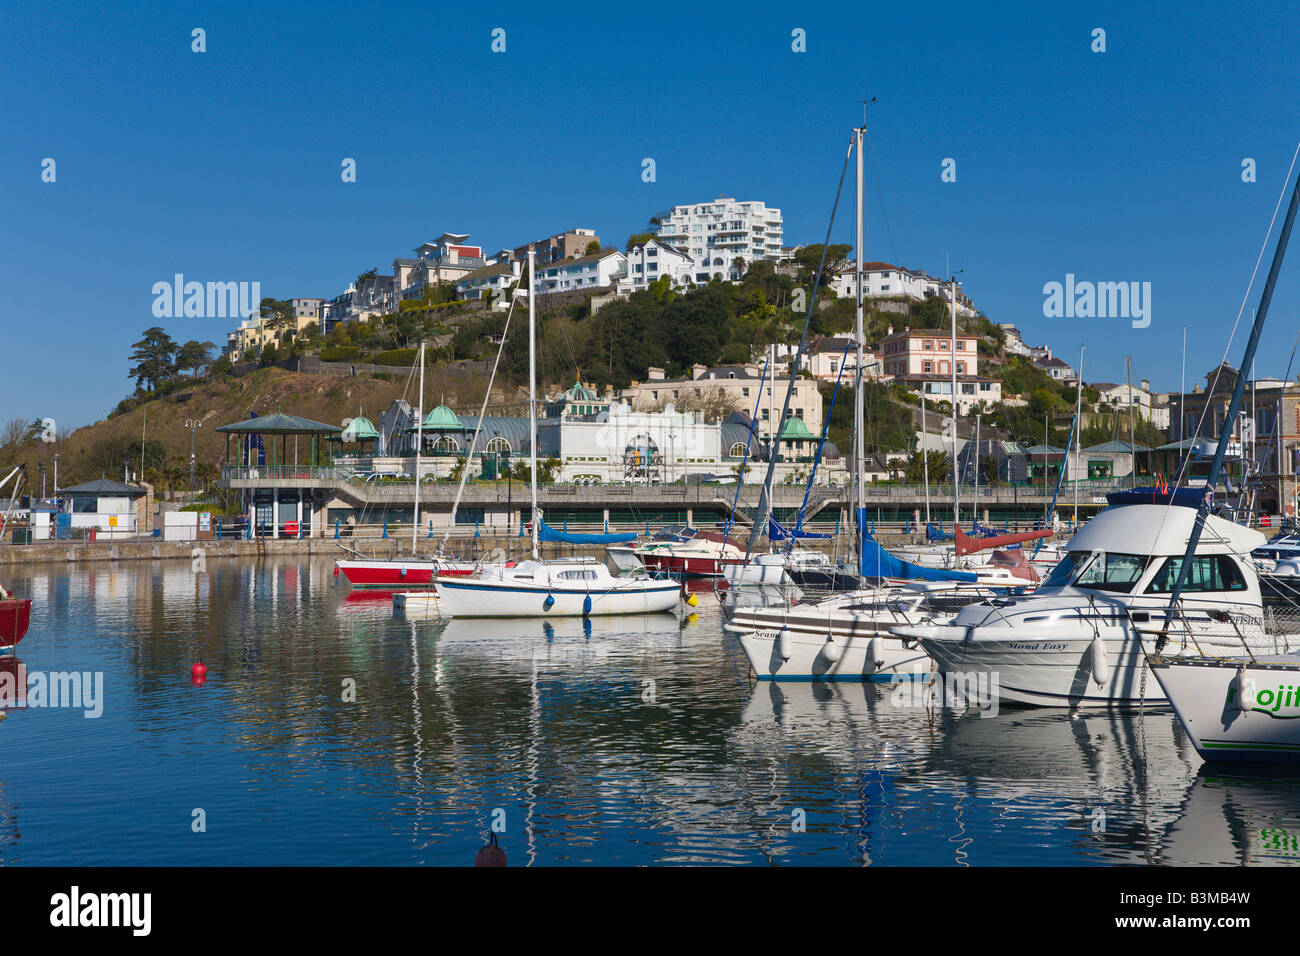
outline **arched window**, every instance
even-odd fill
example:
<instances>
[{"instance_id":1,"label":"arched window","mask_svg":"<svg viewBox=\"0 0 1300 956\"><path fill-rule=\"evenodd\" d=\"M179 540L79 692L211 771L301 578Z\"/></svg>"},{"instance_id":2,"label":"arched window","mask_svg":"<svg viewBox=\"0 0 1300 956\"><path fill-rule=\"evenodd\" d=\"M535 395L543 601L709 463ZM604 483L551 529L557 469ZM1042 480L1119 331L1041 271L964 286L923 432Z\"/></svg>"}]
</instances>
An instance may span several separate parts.
<instances>
[{"instance_id":1,"label":"arched window","mask_svg":"<svg viewBox=\"0 0 1300 956\"><path fill-rule=\"evenodd\" d=\"M512 450L508 440L500 437L494 437L487 443L486 450L487 454L502 453L508 453Z\"/></svg>"},{"instance_id":2,"label":"arched window","mask_svg":"<svg viewBox=\"0 0 1300 956\"><path fill-rule=\"evenodd\" d=\"M736 442L731 447L729 453L729 457L742 458L746 456L746 444L743 442Z\"/></svg>"},{"instance_id":3,"label":"arched window","mask_svg":"<svg viewBox=\"0 0 1300 956\"><path fill-rule=\"evenodd\" d=\"M459 451L459 446L457 442L452 436L445 436L440 437L433 443L432 448L433 452L455 452Z\"/></svg>"}]
</instances>

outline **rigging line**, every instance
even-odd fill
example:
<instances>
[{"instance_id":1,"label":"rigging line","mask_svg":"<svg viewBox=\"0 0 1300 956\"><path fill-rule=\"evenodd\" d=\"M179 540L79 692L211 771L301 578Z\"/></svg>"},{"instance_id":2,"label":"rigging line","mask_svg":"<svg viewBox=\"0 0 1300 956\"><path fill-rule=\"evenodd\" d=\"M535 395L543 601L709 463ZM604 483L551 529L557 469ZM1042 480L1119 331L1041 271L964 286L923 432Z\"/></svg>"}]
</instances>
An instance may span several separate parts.
<instances>
[{"instance_id":1,"label":"rigging line","mask_svg":"<svg viewBox=\"0 0 1300 956\"><path fill-rule=\"evenodd\" d=\"M1289 381L1297 350L1297 346L1300 346L1300 328L1298 328L1286 371L1282 381L1284 383L1280 391L1279 406L1273 417L1272 427L1270 429L1264 453L1260 461L1266 461L1271 450L1272 443L1281 420L1282 400L1286 385ZM1281 474L1281 461L1280 456L1281 448L1279 448L1279 459L1277 471ZM1283 504L1279 500L1279 506ZM1258 474L1256 480L1259 481Z\"/></svg>"},{"instance_id":2,"label":"rigging line","mask_svg":"<svg viewBox=\"0 0 1300 956\"><path fill-rule=\"evenodd\" d=\"M1215 372L1214 378L1206 392L1205 411L1210 410L1210 398L1214 393L1223 368L1227 361L1232 342L1238 328L1265 253L1282 203L1286 196L1300 151L1300 141L1298 141L1263 242L1242 300L1220 363ZM1184 456L1173 485L1175 491L1182 482L1191 460L1190 445L1184 451ZM1198 417L1197 425L1192 437L1193 444L1200 435L1207 415L1203 414ZM1174 506L1172 494L1157 532L1161 531ZM1185 398L1180 404L1179 410L1185 421Z\"/></svg>"},{"instance_id":3,"label":"rigging line","mask_svg":"<svg viewBox=\"0 0 1300 956\"><path fill-rule=\"evenodd\" d=\"M771 505L766 489L771 485L779 450L780 432L788 414L811 319L815 311L827 254L850 157L853 153L853 142L852 138L846 153L838 183L830 219L802 329L798 348L791 362L788 373L789 377L781 416L777 423L769 423L769 427L775 427L770 446L767 473L760 502L765 502L770 511ZM752 527L746 550L745 559L747 563L758 536L759 527L756 521Z\"/></svg>"},{"instance_id":4,"label":"rigging line","mask_svg":"<svg viewBox=\"0 0 1300 956\"><path fill-rule=\"evenodd\" d=\"M771 355L765 357L763 370L756 396L754 413L751 417L750 427L745 446L745 455L739 468L736 493L731 511L724 529L723 542L720 543L719 553L720 557L725 550L726 539L729 535L734 524L736 509L738 505L745 472L749 461L751 443L757 427L757 421Z\"/></svg>"},{"instance_id":5,"label":"rigging line","mask_svg":"<svg viewBox=\"0 0 1300 956\"><path fill-rule=\"evenodd\" d=\"M437 550L438 555L443 553L455 524L458 509L472 464L474 449L479 439L496 374L507 341L510 322L517 300L512 293L510 307L503 327L501 343L485 391L474 433L469 444L456 495L452 505L449 523Z\"/></svg>"},{"instance_id":6,"label":"rigging line","mask_svg":"<svg viewBox=\"0 0 1300 956\"><path fill-rule=\"evenodd\" d=\"M875 162L874 150L864 125L864 134L868 147L868 155L871 165L872 173L877 186L878 197L880 201L881 209L895 262L899 263L899 256L895 245L891 227L881 188L881 180ZM900 216L900 225L902 221Z\"/></svg>"},{"instance_id":7,"label":"rigging line","mask_svg":"<svg viewBox=\"0 0 1300 956\"><path fill-rule=\"evenodd\" d=\"M1297 159L1300 155L1300 141L1294 153L1276 205L1249 281L1242 300L1220 363L1216 369L1214 378L1206 392L1206 410L1209 410L1209 397L1214 393L1224 365L1227 363L1233 339L1238 328L1270 239L1281 205L1287 194L1291 176L1294 171ZM1184 458L1174 485L1175 489L1181 482L1185 472L1190 463L1190 454ZM1198 418L1197 427L1192 437L1194 442L1200 435L1206 415L1202 415ZM1186 413L1180 405L1180 413Z\"/></svg>"},{"instance_id":8,"label":"rigging line","mask_svg":"<svg viewBox=\"0 0 1300 956\"><path fill-rule=\"evenodd\" d=\"M839 389L849 348L854 342L851 336L846 342L841 358L840 365L825 422L817 448L804 497L795 522L794 533L790 535L787 547L787 556L791 554L796 536L802 530L804 517L822 453L830 427L830 423ZM853 400L857 401L859 397L855 396Z\"/></svg>"}]
</instances>

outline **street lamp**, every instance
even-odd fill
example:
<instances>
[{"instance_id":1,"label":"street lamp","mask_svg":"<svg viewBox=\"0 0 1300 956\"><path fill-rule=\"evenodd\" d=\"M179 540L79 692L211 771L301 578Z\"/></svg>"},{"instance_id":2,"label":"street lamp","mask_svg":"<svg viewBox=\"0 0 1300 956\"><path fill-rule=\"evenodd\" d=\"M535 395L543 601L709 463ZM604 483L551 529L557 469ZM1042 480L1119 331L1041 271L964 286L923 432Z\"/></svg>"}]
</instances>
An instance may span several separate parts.
<instances>
[{"instance_id":1,"label":"street lamp","mask_svg":"<svg viewBox=\"0 0 1300 956\"><path fill-rule=\"evenodd\" d=\"M187 419L184 426L191 430L192 443L191 448L189 490L191 499L193 498L195 469L195 437L197 428L201 427L201 421L192 419Z\"/></svg>"},{"instance_id":2,"label":"street lamp","mask_svg":"<svg viewBox=\"0 0 1300 956\"><path fill-rule=\"evenodd\" d=\"M59 454L54 452L53 459L54 464L53 485L53 493L57 498L58 492L58 466Z\"/></svg>"}]
</instances>

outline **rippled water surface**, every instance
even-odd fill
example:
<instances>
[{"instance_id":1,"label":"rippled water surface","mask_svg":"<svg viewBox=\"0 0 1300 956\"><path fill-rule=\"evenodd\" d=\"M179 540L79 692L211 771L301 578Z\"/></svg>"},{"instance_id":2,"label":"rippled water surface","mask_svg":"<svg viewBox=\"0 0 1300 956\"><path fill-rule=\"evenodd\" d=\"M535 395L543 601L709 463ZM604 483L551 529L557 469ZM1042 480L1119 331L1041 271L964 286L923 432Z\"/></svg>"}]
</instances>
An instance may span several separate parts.
<instances>
[{"instance_id":1,"label":"rippled water surface","mask_svg":"<svg viewBox=\"0 0 1300 956\"><path fill-rule=\"evenodd\" d=\"M886 684L756 683L709 593L691 622L670 615L612 620L412 621L395 618L388 597L358 596L332 574L331 560L279 559L258 562L211 560L205 576L180 563L25 567L11 570L5 583L34 601L31 632L0 671L103 673L102 716L88 720L79 709L8 707L0 724L0 862L11 864L471 864L496 819L509 864L746 864L1081 865L1115 863L1289 863L1300 858L1300 781L1206 771L1169 712L1126 715L1004 709L997 717L929 713ZM189 667L199 657L210 667L206 685L191 685Z\"/></svg>"}]
</instances>

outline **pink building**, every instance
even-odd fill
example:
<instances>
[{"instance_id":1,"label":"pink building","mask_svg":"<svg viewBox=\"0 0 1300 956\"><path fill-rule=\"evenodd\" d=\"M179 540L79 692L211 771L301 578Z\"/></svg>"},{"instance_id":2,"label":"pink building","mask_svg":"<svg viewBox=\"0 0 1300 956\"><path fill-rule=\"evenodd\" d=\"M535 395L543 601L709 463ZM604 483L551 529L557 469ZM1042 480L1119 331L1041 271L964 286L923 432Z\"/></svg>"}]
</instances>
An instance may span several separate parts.
<instances>
[{"instance_id":1,"label":"pink building","mask_svg":"<svg viewBox=\"0 0 1300 956\"><path fill-rule=\"evenodd\" d=\"M953 375L952 337L939 330L904 330L884 336L879 342L879 355L884 374L902 378L924 375ZM957 335L956 340L956 371L958 375L974 376L978 373L977 336Z\"/></svg>"}]
</instances>

